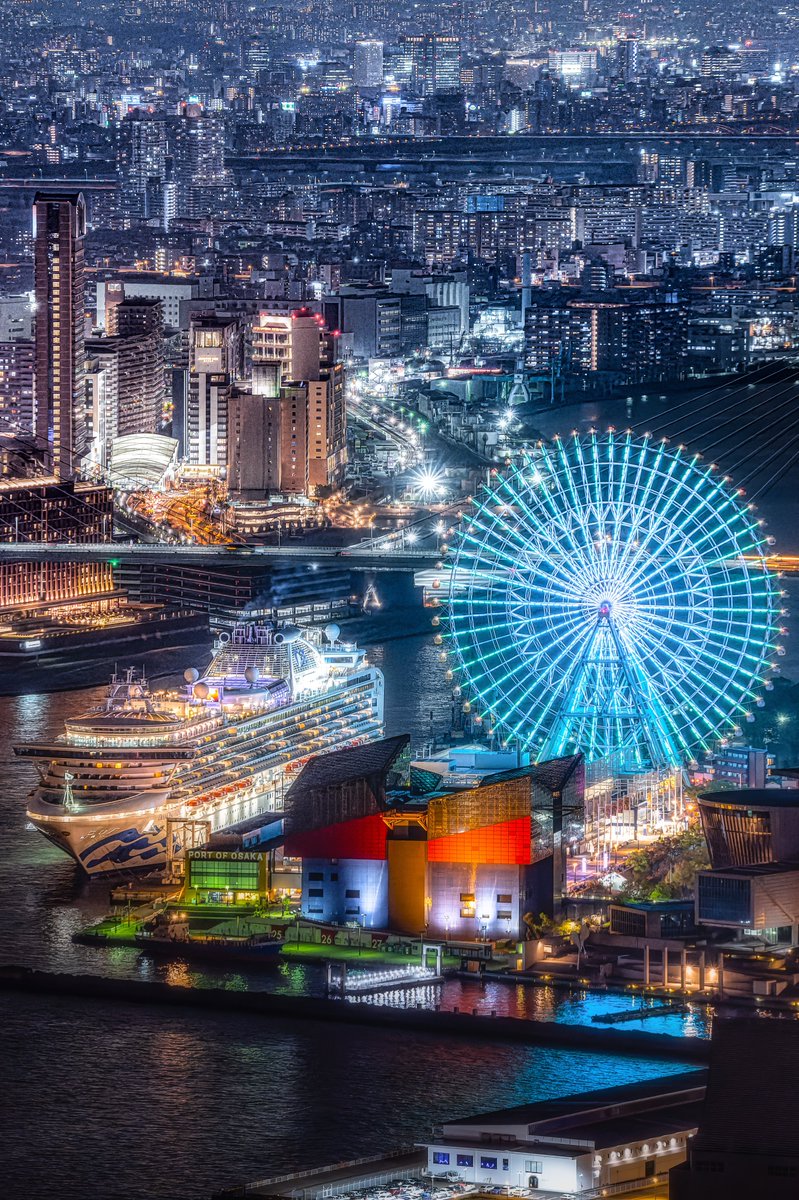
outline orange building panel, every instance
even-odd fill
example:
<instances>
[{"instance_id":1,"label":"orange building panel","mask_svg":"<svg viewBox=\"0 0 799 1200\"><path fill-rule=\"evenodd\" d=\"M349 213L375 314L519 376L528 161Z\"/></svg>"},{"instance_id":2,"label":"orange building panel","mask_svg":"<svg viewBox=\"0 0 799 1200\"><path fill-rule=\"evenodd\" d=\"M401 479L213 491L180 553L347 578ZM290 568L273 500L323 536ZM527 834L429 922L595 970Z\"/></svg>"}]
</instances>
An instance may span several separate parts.
<instances>
[{"instance_id":1,"label":"orange building panel","mask_svg":"<svg viewBox=\"0 0 799 1200\"><path fill-rule=\"evenodd\" d=\"M436 862L487 864L529 864L531 860L531 820L528 816L434 839L428 841L428 862Z\"/></svg>"}]
</instances>

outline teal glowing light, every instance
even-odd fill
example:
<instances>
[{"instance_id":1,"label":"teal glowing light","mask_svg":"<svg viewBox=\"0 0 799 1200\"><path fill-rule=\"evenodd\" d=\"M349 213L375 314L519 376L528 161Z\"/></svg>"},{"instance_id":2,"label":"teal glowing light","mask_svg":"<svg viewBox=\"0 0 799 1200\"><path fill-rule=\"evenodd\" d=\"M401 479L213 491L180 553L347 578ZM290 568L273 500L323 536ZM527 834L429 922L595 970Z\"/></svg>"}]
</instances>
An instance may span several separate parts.
<instances>
[{"instance_id":1,"label":"teal glowing light","mask_svg":"<svg viewBox=\"0 0 799 1200\"><path fill-rule=\"evenodd\" d=\"M449 637L465 687L478 706L491 713L504 738L514 738L538 760L582 750L589 762L608 759L621 771L680 766L733 728L757 698L774 654L780 601L776 581L766 562L765 540L747 505L700 458L649 439L611 432L563 439L538 449L482 493L463 522L455 548L447 615Z\"/></svg>"}]
</instances>

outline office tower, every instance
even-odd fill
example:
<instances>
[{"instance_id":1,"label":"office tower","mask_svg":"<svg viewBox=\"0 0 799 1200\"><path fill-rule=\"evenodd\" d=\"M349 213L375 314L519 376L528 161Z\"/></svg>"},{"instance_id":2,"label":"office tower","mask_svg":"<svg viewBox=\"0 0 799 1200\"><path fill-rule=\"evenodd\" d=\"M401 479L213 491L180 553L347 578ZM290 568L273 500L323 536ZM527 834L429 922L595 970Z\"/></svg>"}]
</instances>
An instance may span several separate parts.
<instances>
[{"instance_id":1,"label":"office tower","mask_svg":"<svg viewBox=\"0 0 799 1200\"><path fill-rule=\"evenodd\" d=\"M84 341L84 240L86 228L86 211L82 193L39 192L34 199L35 356L34 395L34 432L41 445L47 448L47 461L59 479L70 479L76 474L84 442L83 414L85 402Z\"/></svg>"},{"instance_id":2,"label":"office tower","mask_svg":"<svg viewBox=\"0 0 799 1200\"><path fill-rule=\"evenodd\" d=\"M234 381L242 376L242 329L237 319L231 315L210 312L193 315L189 332L189 372L183 429L174 432L183 445L183 452L190 464L212 467L217 474L227 466L228 401Z\"/></svg>"},{"instance_id":3,"label":"office tower","mask_svg":"<svg viewBox=\"0 0 799 1200\"><path fill-rule=\"evenodd\" d=\"M726 79L735 77L740 74L742 67L742 58L739 50L724 46L710 46L703 51L700 66L700 75L705 78Z\"/></svg>"},{"instance_id":4,"label":"office tower","mask_svg":"<svg viewBox=\"0 0 799 1200\"><path fill-rule=\"evenodd\" d=\"M354 50L353 63L353 81L356 88L371 89L381 88L383 80L383 43L375 40L365 40L356 42Z\"/></svg>"},{"instance_id":5,"label":"office tower","mask_svg":"<svg viewBox=\"0 0 799 1200\"><path fill-rule=\"evenodd\" d=\"M427 34L402 38L400 45L410 56L410 89L418 95L432 95L438 92L460 91L460 40L454 37Z\"/></svg>"},{"instance_id":6,"label":"office tower","mask_svg":"<svg viewBox=\"0 0 799 1200\"><path fill-rule=\"evenodd\" d=\"M143 220L157 218L162 219L164 212L164 183L166 176L166 128L163 118L134 109L121 123L119 130L118 162L120 176L123 184L122 195L123 208L129 216Z\"/></svg>"}]
</instances>

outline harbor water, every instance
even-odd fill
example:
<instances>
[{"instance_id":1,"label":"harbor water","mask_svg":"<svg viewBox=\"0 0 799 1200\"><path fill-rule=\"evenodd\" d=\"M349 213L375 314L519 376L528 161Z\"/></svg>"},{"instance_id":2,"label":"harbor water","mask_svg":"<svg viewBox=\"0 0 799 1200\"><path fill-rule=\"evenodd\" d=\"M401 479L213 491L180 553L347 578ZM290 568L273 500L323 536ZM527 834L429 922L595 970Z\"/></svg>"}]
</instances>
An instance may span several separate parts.
<instances>
[{"instance_id":1,"label":"harbor water","mask_svg":"<svg viewBox=\"0 0 799 1200\"><path fill-rule=\"evenodd\" d=\"M257 1020L237 1016L5 995L0 998L4 1070L6 1196L28 1200L52 1196L54 1184L63 1200L91 1195L99 1200L202 1197L226 1185L384 1150L422 1137L443 1118L686 1069L679 1064L542 1047L467 1042L404 1032ZM0 909L0 958L45 969L160 979L191 986L255 987L290 993L322 994L322 968L286 962L254 971L207 969L180 962L160 963L131 948L96 949L72 944L71 935L108 909L108 881L88 882L24 820L25 796L32 783L30 764L12 757L13 742L58 734L65 720L102 696L102 687L76 691L0 698L0 753L3 905ZM385 671L387 732L410 731L417 745L450 727L450 689L431 638L414 637L373 644L369 658ZM513 985L457 980L415 1002L574 1022L631 1002L624 997L595 997ZM640 1026L655 1032L705 1033L704 1013L653 1019ZM186 662L171 661L168 669L177 673Z\"/></svg>"},{"instance_id":2,"label":"harbor water","mask_svg":"<svg viewBox=\"0 0 799 1200\"><path fill-rule=\"evenodd\" d=\"M536 1046L477 1043L405 1032L250 1019L242 1016L1 995L0 1032L3 1041L4 1193L14 1200L37 1200L57 1194L64 1200L189 1200L228 1185L385 1150L424 1137L432 1124L452 1116L683 1070L681 1064ZM88 882L24 820L25 797L33 782L31 765L12 756L14 742L58 735L65 719L84 710L103 695L96 666L76 664L66 685L80 690L46 693L37 690L35 674L22 695L0 697L0 884L0 960L46 969L154 979L195 987L259 988L293 994L322 994L322 968L288 961L256 970L207 968L179 961L159 962L133 949L75 946L71 935L108 910L108 881ZM410 732L417 748L450 728L453 706L439 651L429 636L397 637L398 629L420 629L419 613L410 621L395 620L390 639L377 628L365 630L371 660L386 673L386 732ZM416 1003L565 1022L582 1022L641 1003L628 997L460 979L412 999ZM712 1015L700 1007L625 1024L623 1028L693 1037L707 1036ZM776 488L767 511L780 551L794 553L793 497ZM148 672L177 680L185 666L205 664L200 649L148 656ZM785 677L799 679L799 646L793 639L782 662ZM791 608L799 597L799 578L785 580ZM586 404L572 415L580 427L595 418ZM396 992L381 1001L400 1004L407 998Z\"/></svg>"}]
</instances>

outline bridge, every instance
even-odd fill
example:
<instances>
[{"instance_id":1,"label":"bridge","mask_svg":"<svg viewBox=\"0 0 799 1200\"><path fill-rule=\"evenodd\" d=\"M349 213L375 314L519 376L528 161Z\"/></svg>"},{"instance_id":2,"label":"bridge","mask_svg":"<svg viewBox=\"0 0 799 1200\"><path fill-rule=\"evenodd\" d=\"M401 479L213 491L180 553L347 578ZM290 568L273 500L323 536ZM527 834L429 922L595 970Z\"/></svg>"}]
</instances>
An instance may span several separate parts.
<instances>
[{"instance_id":1,"label":"bridge","mask_svg":"<svg viewBox=\"0 0 799 1200\"><path fill-rule=\"evenodd\" d=\"M386 539L376 537L373 542L363 542L350 546L281 545L269 546L213 546L130 543L74 544L30 542L0 543L0 562L16 560L35 561L102 562L117 566L131 566L149 563L166 566L188 566L203 567L290 563L319 564L332 561L355 570L411 573L432 568L441 559L437 547L404 548L400 539L388 544Z\"/></svg>"},{"instance_id":2,"label":"bridge","mask_svg":"<svg viewBox=\"0 0 799 1200\"><path fill-rule=\"evenodd\" d=\"M356 570L409 573L433 569L442 559L437 545L408 547L400 534L380 536L347 546L314 545L230 546L175 545L164 543L87 543L0 542L0 562L18 560L32 561L57 560L67 562L104 562L116 566L142 564L207 566L226 564L262 564L336 562ZM765 558L768 569L779 574L799 574L799 555L774 554ZM743 556L752 569L759 569L761 560L754 556Z\"/></svg>"}]
</instances>

